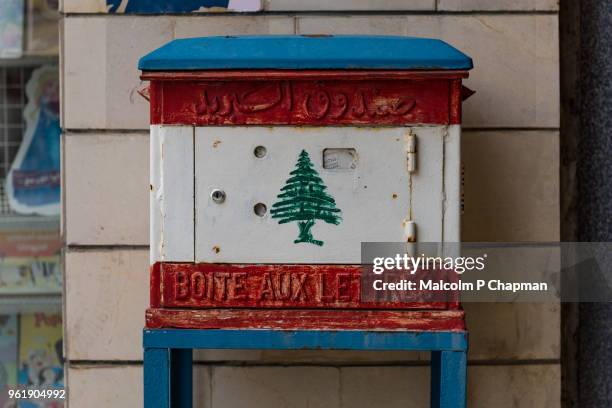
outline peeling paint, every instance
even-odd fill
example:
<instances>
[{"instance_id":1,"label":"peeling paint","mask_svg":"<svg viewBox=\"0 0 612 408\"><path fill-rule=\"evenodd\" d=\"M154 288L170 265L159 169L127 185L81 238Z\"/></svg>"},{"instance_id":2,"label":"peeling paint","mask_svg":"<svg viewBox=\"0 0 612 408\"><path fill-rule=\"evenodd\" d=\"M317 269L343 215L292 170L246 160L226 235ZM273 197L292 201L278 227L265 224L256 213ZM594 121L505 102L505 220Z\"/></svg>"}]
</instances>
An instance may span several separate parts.
<instances>
[{"instance_id":1,"label":"peeling paint","mask_svg":"<svg viewBox=\"0 0 612 408\"><path fill-rule=\"evenodd\" d=\"M448 208L448 203L446 191L445 178L446 172L447 170L445 166L446 164L446 147L450 140L449 130L449 126L444 126L442 136L442 156L443 156L441 161L442 165L442 175L443 173L442 182L442 212L441 216L442 222L442 237L445 238L444 230L445 220L445 216Z\"/></svg>"},{"instance_id":2,"label":"peeling paint","mask_svg":"<svg viewBox=\"0 0 612 408\"><path fill-rule=\"evenodd\" d=\"M461 310L437 311L399 311L377 310L290 310L250 309L246 310L232 309L216 309L196 310L151 308L146 311L146 327L151 328L169 328L232 329L277 329L281 330L300 329L315 329L319 330L334 329L356 330L361 329L374 330L397 330L444 331L465 331L464 312Z\"/></svg>"},{"instance_id":3,"label":"peeling paint","mask_svg":"<svg viewBox=\"0 0 612 408\"><path fill-rule=\"evenodd\" d=\"M164 157L164 137L162 132L159 141L160 146L159 151L160 151L159 164L159 173L158 188L154 199L157 201L159 210L159 219L161 220L159 228L159 237L158 235L159 242L157 243L159 250L160 258L163 262L165 260L164 247L164 231L165 221L164 194L164 167L163 163Z\"/></svg>"}]
</instances>

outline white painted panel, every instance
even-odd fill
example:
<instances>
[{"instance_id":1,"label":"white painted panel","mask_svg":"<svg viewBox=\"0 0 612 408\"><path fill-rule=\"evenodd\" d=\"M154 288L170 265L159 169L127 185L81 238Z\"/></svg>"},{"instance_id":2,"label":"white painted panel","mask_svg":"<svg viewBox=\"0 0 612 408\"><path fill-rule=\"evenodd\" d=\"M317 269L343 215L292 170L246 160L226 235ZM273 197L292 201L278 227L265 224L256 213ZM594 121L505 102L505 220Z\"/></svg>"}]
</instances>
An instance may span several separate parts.
<instances>
[{"instance_id":1,"label":"white painted panel","mask_svg":"<svg viewBox=\"0 0 612 408\"><path fill-rule=\"evenodd\" d=\"M279 127L202 127L195 130L196 166L196 262L270 263L360 263L360 245L362 241L405 241L403 222L411 217L410 176L407 170L405 138L409 128L370 128L336 127L314 128ZM280 218L274 218L271 212L279 194L294 170L302 149L306 151L328 194L333 197L342 219L337 225L317 219L311 230L313 240L322 241L322 245L304 242L295 243L299 236L298 221L279 224ZM425 219L414 219L427 238L441 240L443 127L412 128L418 137L419 161L411 186L419 195L413 195L413 202L421 203L419 208L431 208L422 214ZM338 167L329 161L323 168L324 149L355 149L356 163L353 169L345 153L340 154ZM210 197L215 188L225 192L225 202L217 203ZM255 213L254 205L264 203L268 211L262 218ZM259 159L254 153L257 146L264 146L267 154Z\"/></svg>"},{"instance_id":2,"label":"white painted panel","mask_svg":"<svg viewBox=\"0 0 612 408\"><path fill-rule=\"evenodd\" d=\"M461 129L460 125L450 125L444 139L444 171L443 232L443 240L450 242L459 242L461 239L460 231L461 193Z\"/></svg>"},{"instance_id":3,"label":"white painted panel","mask_svg":"<svg viewBox=\"0 0 612 408\"><path fill-rule=\"evenodd\" d=\"M161 189L162 182L161 177L161 169L160 165L161 161L161 135L160 126L152 125L150 129L150 158L149 162L150 172L150 191L149 195L150 215L149 231L150 247L150 264L161 260L163 222L162 203L163 205L163 193Z\"/></svg>"},{"instance_id":4,"label":"white painted panel","mask_svg":"<svg viewBox=\"0 0 612 408\"><path fill-rule=\"evenodd\" d=\"M150 231L151 241L150 245L151 263L158 261L193 262L194 258L194 158L193 127L183 126L156 126L151 126L150 167L151 184L150 189L150 212L151 216Z\"/></svg>"}]
</instances>

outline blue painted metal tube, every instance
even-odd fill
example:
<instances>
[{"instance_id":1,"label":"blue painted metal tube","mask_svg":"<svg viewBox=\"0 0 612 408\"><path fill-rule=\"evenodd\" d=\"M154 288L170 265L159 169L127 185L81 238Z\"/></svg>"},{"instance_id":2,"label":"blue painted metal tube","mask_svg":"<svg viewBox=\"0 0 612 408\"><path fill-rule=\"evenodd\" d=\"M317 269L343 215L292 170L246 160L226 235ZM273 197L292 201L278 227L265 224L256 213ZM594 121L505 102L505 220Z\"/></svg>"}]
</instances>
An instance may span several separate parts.
<instances>
[{"instance_id":1,"label":"blue painted metal tube","mask_svg":"<svg viewBox=\"0 0 612 408\"><path fill-rule=\"evenodd\" d=\"M432 350L463 351L467 350L468 342L467 332L410 332L388 331L328 331L306 330L289 331L269 330L202 330L180 329L144 329L143 342L145 348L196 349L278 349L369 350L389 351L394 350L412 350L427 351Z\"/></svg>"},{"instance_id":2,"label":"blue painted metal tube","mask_svg":"<svg viewBox=\"0 0 612 408\"><path fill-rule=\"evenodd\" d=\"M144 353L144 407L149 408L170 408L170 351L166 348L145 348Z\"/></svg>"},{"instance_id":3,"label":"blue painted metal tube","mask_svg":"<svg viewBox=\"0 0 612 408\"><path fill-rule=\"evenodd\" d=\"M172 408L193 408L193 353L192 349L170 349L170 373L171 377L170 384L170 398Z\"/></svg>"},{"instance_id":4,"label":"blue painted metal tube","mask_svg":"<svg viewBox=\"0 0 612 408\"><path fill-rule=\"evenodd\" d=\"M431 408L465 408L467 400L467 351L433 351L431 361Z\"/></svg>"}]
</instances>

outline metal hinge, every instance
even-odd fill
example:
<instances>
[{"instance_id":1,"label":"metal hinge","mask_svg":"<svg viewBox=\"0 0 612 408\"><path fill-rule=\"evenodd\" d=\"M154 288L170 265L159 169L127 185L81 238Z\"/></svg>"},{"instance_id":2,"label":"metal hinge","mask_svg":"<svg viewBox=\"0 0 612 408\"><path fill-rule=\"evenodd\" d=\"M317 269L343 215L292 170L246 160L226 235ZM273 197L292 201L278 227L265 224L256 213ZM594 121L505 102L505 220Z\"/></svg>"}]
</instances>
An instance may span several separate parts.
<instances>
[{"instance_id":1,"label":"metal hinge","mask_svg":"<svg viewBox=\"0 0 612 408\"><path fill-rule=\"evenodd\" d=\"M410 129L405 136L406 155L407 163L407 168L409 173L412 173L416 171L417 161L417 155L416 157L417 149L417 140L416 136Z\"/></svg>"},{"instance_id":2,"label":"metal hinge","mask_svg":"<svg viewBox=\"0 0 612 408\"><path fill-rule=\"evenodd\" d=\"M405 241L410 243L415 242L416 242L416 224L414 221L410 220L405 220L403 224Z\"/></svg>"},{"instance_id":3,"label":"metal hinge","mask_svg":"<svg viewBox=\"0 0 612 408\"><path fill-rule=\"evenodd\" d=\"M461 214L464 214L465 210L465 166L462 162L461 165L461 169L460 190L460 204Z\"/></svg>"},{"instance_id":4,"label":"metal hinge","mask_svg":"<svg viewBox=\"0 0 612 408\"><path fill-rule=\"evenodd\" d=\"M417 167L417 138L410 128L404 135L404 138L407 170L409 174L414 173ZM410 214L404 222L403 224L405 241L409 243L416 242L416 224L412 219L412 210L410 210ZM410 174L410 184L411 196L412 194L412 177ZM412 206L412 201L410 205Z\"/></svg>"}]
</instances>

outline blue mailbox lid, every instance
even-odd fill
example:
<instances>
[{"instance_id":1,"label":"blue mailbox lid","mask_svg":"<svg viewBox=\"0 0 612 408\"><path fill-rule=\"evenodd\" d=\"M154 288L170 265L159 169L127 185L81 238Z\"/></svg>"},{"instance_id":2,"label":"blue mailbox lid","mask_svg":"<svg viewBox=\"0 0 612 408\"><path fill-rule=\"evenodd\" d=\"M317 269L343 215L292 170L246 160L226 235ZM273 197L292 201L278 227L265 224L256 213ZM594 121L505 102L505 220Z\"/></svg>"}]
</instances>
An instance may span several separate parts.
<instances>
[{"instance_id":1,"label":"blue mailbox lid","mask_svg":"<svg viewBox=\"0 0 612 408\"><path fill-rule=\"evenodd\" d=\"M435 39L393 36L223 36L180 39L174 40L141 58L139 62L139 69L146 71L172 71L238 69L294 69L298 70L317 69L387 69L410 70L470 70L473 66L471 58L443 41Z\"/></svg>"}]
</instances>

